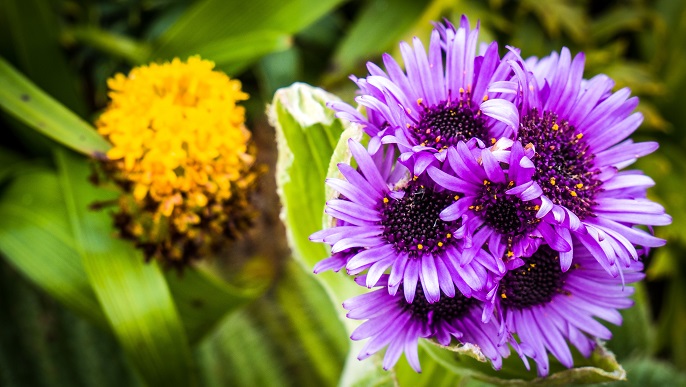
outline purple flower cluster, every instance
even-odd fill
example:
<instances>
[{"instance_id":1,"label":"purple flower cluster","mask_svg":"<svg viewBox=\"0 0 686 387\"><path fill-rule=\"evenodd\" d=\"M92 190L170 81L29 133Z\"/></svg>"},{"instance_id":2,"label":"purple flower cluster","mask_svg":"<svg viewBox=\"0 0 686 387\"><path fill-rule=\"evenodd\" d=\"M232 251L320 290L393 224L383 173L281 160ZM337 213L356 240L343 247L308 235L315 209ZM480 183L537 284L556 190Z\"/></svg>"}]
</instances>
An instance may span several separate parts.
<instances>
[{"instance_id":1,"label":"purple flower cluster","mask_svg":"<svg viewBox=\"0 0 686 387\"><path fill-rule=\"evenodd\" d=\"M366 114L344 103L331 103L338 116L360 125L369 137L367 148L352 140L348 143L357 167L338 165L343 178L326 180L340 195L327 202L326 213L336 220L336 225L313 234L310 240L330 244L332 255L315 266L315 272L345 269L359 284L375 290L344 302L350 319L366 320L352 333L352 340L368 339L358 358L363 359L387 346L383 364L387 370L404 354L412 367L420 372L417 350L419 337L445 345L457 343L474 345L499 369L512 348L529 368L528 359L534 360L541 377L549 373L549 353L567 367L573 366L569 343L588 357L598 339L610 339L610 331L595 318L621 325L620 309L631 307L632 283L643 278L640 253L666 243L645 230L671 222L663 207L646 198L646 189L655 183L639 170L621 170L658 147L654 142L635 143L627 137L640 126L642 114L633 112L639 101L625 89L612 93L613 81L604 75L583 79L584 54L572 58L568 48L542 59L523 59L514 47L501 58L496 41L477 50L478 25L472 30L465 16L458 25L436 24L427 52L419 39L400 45L405 71L388 54L383 57L385 71L373 63L368 64L369 77L354 80L359 87L358 101Z\"/></svg>"}]
</instances>

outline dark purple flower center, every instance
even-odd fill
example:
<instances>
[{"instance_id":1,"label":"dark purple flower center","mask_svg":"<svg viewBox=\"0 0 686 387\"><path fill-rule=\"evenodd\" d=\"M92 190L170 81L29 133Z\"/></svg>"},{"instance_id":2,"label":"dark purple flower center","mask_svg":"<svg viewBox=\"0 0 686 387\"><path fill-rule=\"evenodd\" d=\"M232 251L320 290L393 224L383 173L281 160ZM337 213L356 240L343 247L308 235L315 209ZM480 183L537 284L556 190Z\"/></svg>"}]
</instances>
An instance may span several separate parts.
<instances>
[{"instance_id":1,"label":"dark purple flower center","mask_svg":"<svg viewBox=\"0 0 686 387\"><path fill-rule=\"evenodd\" d=\"M404 189L404 197L400 199L384 198L381 211L384 230L383 234L387 241L395 246L398 251L408 252L413 256L429 252L434 252L442 249L453 242L452 234L459 226L457 221L446 222L441 220L438 214L456 200L456 194L448 191L438 192L415 181L411 181Z\"/></svg>"},{"instance_id":2,"label":"dark purple flower center","mask_svg":"<svg viewBox=\"0 0 686 387\"><path fill-rule=\"evenodd\" d=\"M508 272L500 282L500 295L503 306L507 308L521 309L550 302L554 295L563 293L562 289L566 275L560 270L559 254L546 245L542 245L533 255L527 259L524 265Z\"/></svg>"},{"instance_id":3,"label":"dark purple flower center","mask_svg":"<svg viewBox=\"0 0 686 387\"><path fill-rule=\"evenodd\" d=\"M414 299L412 303L407 303L404 297L400 297L398 301L403 309L410 312L415 319L427 322L429 313L433 312L432 321L451 321L463 317L476 302L476 299L466 297L457 290L454 297L450 298L441 292L440 300L432 304L428 302L421 286L417 286ZM398 294L403 294L402 285L401 286Z\"/></svg>"},{"instance_id":4,"label":"dark purple flower center","mask_svg":"<svg viewBox=\"0 0 686 387\"><path fill-rule=\"evenodd\" d=\"M599 171L594 165L594 156L590 151L581 133L576 133L576 129L565 120L559 120L556 114L547 111L541 117L535 109L522 119L520 124L519 139L523 145L531 143L535 146L536 154L533 160L536 167L534 178L539 184L547 197L554 203L565 207L582 219L593 215L592 208L595 204L594 199L596 193L600 191L601 182L597 177Z\"/></svg>"},{"instance_id":5,"label":"dark purple flower center","mask_svg":"<svg viewBox=\"0 0 686 387\"><path fill-rule=\"evenodd\" d=\"M419 102L420 106L424 109L418 123L409 128L419 144L439 150L455 145L460 141L467 141L475 137L483 141L486 140L487 131L485 127L485 122L479 111L471 108L469 101L469 97L467 96L457 101L445 101L433 106L429 107Z\"/></svg>"},{"instance_id":6,"label":"dark purple flower center","mask_svg":"<svg viewBox=\"0 0 686 387\"><path fill-rule=\"evenodd\" d=\"M531 203L523 201L514 195L508 195L504 192L513 187L513 183L507 184L495 184L488 181L484 181L484 186L481 195L470 208L481 215L488 226L489 226L502 235L515 236L523 234L533 230L540 221L535 216L539 208Z\"/></svg>"}]
</instances>

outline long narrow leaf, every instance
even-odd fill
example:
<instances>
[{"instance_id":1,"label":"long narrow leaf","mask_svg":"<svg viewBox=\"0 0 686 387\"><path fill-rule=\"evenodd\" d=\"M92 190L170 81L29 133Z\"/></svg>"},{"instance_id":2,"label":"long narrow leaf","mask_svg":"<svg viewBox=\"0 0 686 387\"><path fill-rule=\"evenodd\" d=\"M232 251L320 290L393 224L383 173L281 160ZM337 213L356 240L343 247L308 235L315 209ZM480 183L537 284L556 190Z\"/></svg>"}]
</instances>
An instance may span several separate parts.
<instances>
[{"instance_id":1,"label":"long narrow leaf","mask_svg":"<svg viewBox=\"0 0 686 387\"><path fill-rule=\"evenodd\" d=\"M109 199L112 195L96 188L83 179L89 167L81 160L64 152L57 152L60 182L65 196L69 216L86 272L106 316L125 351L148 384L152 386L187 386L193 384L190 350L183 327L163 274L155 263L146 264L140 252L131 245L112 236L111 220L105 212L88 210L89 205L94 201Z\"/></svg>"},{"instance_id":2,"label":"long narrow leaf","mask_svg":"<svg viewBox=\"0 0 686 387\"><path fill-rule=\"evenodd\" d=\"M59 301L103 327L108 326L99 304L89 283L79 255L75 248L75 244L57 176L50 171L39 169L32 171L26 171L12 181L0 199L0 246L0 250L9 261L25 275Z\"/></svg>"},{"instance_id":3,"label":"long narrow leaf","mask_svg":"<svg viewBox=\"0 0 686 387\"><path fill-rule=\"evenodd\" d=\"M289 35L298 32L340 4L343 0L296 0L292 1L272 0L234 1L212 0L206 0L195 3L160 39L158 47L153 53L154 58L160 57L166 58L191 51L206 44L231 37L238 38L265 31L274 31Z\"/></svg>"},{"instance_id":4,"label":"long narrow leaf","mask_svg":"<svg viewBox=\"0 0 686 387\"><path fill-rule=\"evenodd\" d=\"M0 107L35 130L49 137L62 144L82 153L90 155L106 152L110 146L90 125L39 88L2 58L0 58Z\"/></svg>"}]
</instances>

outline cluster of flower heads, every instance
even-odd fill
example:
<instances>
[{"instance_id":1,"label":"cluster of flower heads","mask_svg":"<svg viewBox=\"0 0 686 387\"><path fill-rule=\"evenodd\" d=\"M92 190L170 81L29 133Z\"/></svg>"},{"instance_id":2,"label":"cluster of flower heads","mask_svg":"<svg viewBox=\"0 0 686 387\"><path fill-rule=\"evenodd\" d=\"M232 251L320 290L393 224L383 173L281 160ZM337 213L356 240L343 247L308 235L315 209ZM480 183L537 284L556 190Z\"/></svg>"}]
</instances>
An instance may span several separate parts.
<instances>
[{"instance_id":1,"label":"cluster of flower heads","mask_svg":"<svg viewBox=\"0 0 686 387\"><path fill-rule=\"evenodd\" d=\"M102 167L107 177L119 185L123 192L118 201L120 209L114 218L122 236L135 241L149 259L154 258L179 268L193 260L214 252L228 239L234 238L250 225L254 211L250 203L250 195L255 189L259 166L255 164L254 151L249 147L250 133L245 126L244 108L236 103L248 99L239 81L230 79L226 74L213 70L215 64L195 56L184 62L178 59L165 63L136 67L126 76L120 73L108 80L110 104L97 121L98 132L111 142L112 146L102 161Z\"/></svg>"},{"instance_id":2,"label":"cluster of flower heads","mask_svg":"<svg viewBox=\"0 0 686 387\"><path fill-rule=\"evenodd\" d=\"M357 166L338 165L343 178L326 180L340 195L327 202L326 213L335 218L335 226L312 234L311 240L331 245L332 256L318 263L314 272L345 269L359 284L375 290L344 302L350 319L367 320L352 333L353 340L368 339L358 358L363 359L387 346L383 364L386 369L393 366L403 352L413 369L420 371L417 352L418 338L428 338L444 346L457 343L477 346L497 370L513 348L526 364L532 358L541 377L549 374L549 353L567 367L573 367L570 343L588 357L599 339L610 339L610 331L595 319L621 325L620 309L632 306L630 284L643 278L641 257L649 248L665 244L644 228L668 224L671 220L662 207L646 198L646 189L655 183L639 170L619 171L658 147L654 142L635 143L627 138L641 123L642 115L633 112L639 101L626 88L613 93L613 81L604 75L583 79L584 54L572 57L566 48L545 58L522 59L514 47L501 58L496 41L477 50L478 26L473 30L464 16L459 25L436 24L427 52L419 39L400 45L405 71L387 53L383 58L385 71L373 63L368 64L369 77L354 80L359 87L358 103L366 109L366 115L344 103L331 103L338 116L360 125L370 137L367 148L353 140L348 143Z\"/></svg>"}]
</instances>

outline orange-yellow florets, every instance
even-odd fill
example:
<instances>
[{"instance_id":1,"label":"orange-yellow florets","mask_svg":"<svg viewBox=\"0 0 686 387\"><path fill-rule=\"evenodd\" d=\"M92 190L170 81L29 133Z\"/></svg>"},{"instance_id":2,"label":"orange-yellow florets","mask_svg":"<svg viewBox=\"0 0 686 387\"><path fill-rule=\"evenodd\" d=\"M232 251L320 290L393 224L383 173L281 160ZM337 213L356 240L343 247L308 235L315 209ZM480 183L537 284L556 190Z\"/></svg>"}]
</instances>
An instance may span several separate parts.
<instances>
[{"instance_id":1,"label":"orange-yellow florets","mask_svg":"<svg viewBox=\"0 0 686 387\"><path fill-rule=\"evenodd\" d=\"M105 173L126 190L120 201L121 212L116 218L123 235L131 237L147 250L155 250L146 255L170 261L186 261L208 252L205 247L215 246L225 236L231 237L249 222L247 196L254 185L256 175L253 155L249 148L250 133L244 125L246 111L236 103L247 99L248 95L241 91L241 83L218 71L213 71L214 63L193 56L186 62L179 60L134 68L128 75L118 74L108 80L110 104L97 121L98 132L114 145L106 154Z\"/></svg>"}]
</instances>

